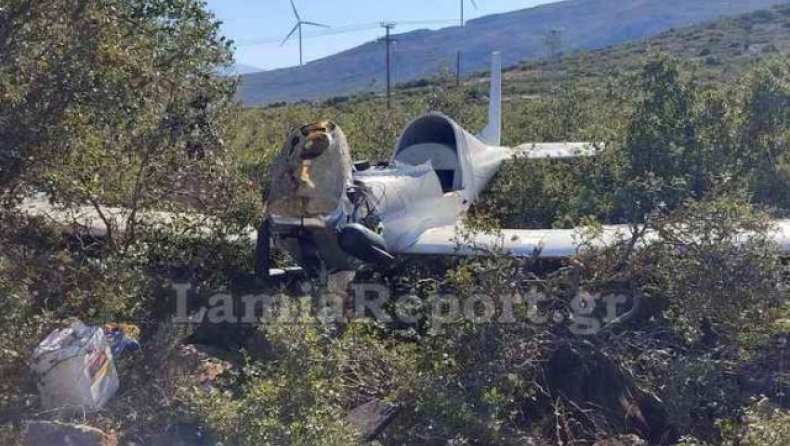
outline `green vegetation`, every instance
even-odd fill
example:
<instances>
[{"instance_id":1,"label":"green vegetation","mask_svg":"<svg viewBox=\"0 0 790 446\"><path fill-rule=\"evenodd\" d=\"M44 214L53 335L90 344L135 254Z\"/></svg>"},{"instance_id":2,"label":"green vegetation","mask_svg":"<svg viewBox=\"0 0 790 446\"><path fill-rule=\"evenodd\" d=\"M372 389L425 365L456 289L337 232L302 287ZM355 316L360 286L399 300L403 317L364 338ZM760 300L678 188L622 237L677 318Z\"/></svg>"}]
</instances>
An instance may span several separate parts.
<instances>
[{"instance_id":1,"label":"green vegetation","mask_svg":"<svg viewBox=\"0 0 790 446\"><path fill-rule=\"evenodd\" d=\"M582 89L612 90L620 82L637 72L658 54L666 54L680 61L685 71L699 83L707 85L722 82L733 82L744 76L758 63L766 58L785 56L790 52L790 5L783 4L769 9L726 18L678 29L673 29L647 39L615 45L602 49L571 52L561 59L526 62L507 70L504 87L506 95L521 99L554 95L556 86L570 79L576 80ZM422 95L438 82L439 78L428 78L399 85L402 95ZM465 83L485 93L485 85L481 83L486 74L478 74Z\"/></svg>"},{"instance_id":2,"label":"green vegetation","mask_svg":"<svg viewBox=\"0 0 790 446\"><path fill-rule=\"evenodd\" d=\"M507 324L400 325L362 319L343 327L315 324L219 328L214 354L236 365L206 384L201 366L184 370L182 344L206 327L171 324L167 298L172 280L187 280L212 291L236 286L238 276L252 271L252 250L242 231L259 217L269 164L291 127L329 117L342 126L358 159L388 158L400 129L414 116L429 110L443 111L471 130L484 125L486 101L478 78L457 89L446 74L416 89L400 91L391 111L374 95L253 110L232 104L233 83L214 76L216 66L229 61L228 45L216 35L217 26L200 1L5 1L0 7L0 193L0 306L0 444L16 444L25 419L48 417L88 423L118 434L121 444L173 443L174 426L191 426L204 444L283 445L357 444L357 436L345 418L349 410L374 398L397 402L401 412L378 441L384 445L508 445L539 444L585 445L634 433L654 444L705 445L787 445L790 415L786 366L788 319L786 266L770 241L768 218L790 213L790 69L778 31L757 56L722 54L747 24L754 42L790 13L787 7L666 34L657 40L683 48L679 59L649 54L632 58L646 43L568 58L563 65L576 67L551 87L529 81L540 63L507 74L516 84L504 106L504 141L593 140L607 144L601 157L570 162L513 161L501 172L470 219L481 228L589 226L592 239L598 223L634 223L634 238L618 247L589 251L550 271L530 259L490 258L404 264L368 275L414 297L416 306L431 309L445 292L466 296L537 290L550 295L546 311L599 317L603 308L589 308L596 295L621 295L633 309L624 323L598 326L594 336L574 335L594 322L582 316L569 324L535 323L525 307ZM77 417L41 413L26 360L36 342L72 316L93 324L132 323L141 329L142 352L121 363L122 390L101 413ZM135 210L126 221L135 231L103 240L62 236L45 222L20 215L12 203L37 189L65 204L120 205ZM195 211L214 217L215 236L206 236L188 219L173 222L173 231L162 232L146 225L143 210ZM640 250L643 224L661 234L660 241ZM621 75L599 82L614 63Z\"/></svg>"}]
</instances>

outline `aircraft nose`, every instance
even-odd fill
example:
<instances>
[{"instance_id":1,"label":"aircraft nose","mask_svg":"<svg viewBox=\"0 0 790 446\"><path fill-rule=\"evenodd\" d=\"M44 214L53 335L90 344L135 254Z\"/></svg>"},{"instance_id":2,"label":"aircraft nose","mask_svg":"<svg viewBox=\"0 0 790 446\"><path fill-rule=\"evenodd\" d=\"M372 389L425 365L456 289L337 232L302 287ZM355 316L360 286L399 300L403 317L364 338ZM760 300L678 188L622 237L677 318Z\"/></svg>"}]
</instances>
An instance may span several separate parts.
<instances>
[{"instance_id":1,"label":"aircraft nose","mask_svg":"<svg viewBox=\"0 0 790 446\"><path fill-rule=\"evenodd\" d=\"M308 137L299 156L304 160L309 160L314 159L322 155L329 147L331 143L329 135L324 132L313 132Z\"/></svg>"}]
</instances>

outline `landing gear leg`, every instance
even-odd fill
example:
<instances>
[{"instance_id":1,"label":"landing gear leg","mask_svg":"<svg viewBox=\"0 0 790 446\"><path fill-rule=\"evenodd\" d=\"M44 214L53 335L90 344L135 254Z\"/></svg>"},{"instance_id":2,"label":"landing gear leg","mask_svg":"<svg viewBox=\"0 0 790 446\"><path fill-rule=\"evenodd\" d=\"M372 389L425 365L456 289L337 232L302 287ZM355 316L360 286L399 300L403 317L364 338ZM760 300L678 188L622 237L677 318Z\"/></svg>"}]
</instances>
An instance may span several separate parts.
<instances>
[{"instance_id":1,"label":"landing gear leg","mask_svg":"<svg viewBox=\"0 0 790 446\"><path fill-rule=\"evenodd\" d=\"M338 271L331 274L329 274L326 287L327 297L330 306L333 310L334 315L337 321L345 323L349 321L353 316L354 310L352 307L350 292L350 286L355 277L355 271Z\"/></svg>"},{"instance_id":2,"label":"landing gear leg","mask_svg":"<svg viewBox=\"0 0 790 446\"><path fill-rule=\"evenodd\" d=\"M271 245L271 225L268 218L264 218L261 223L258 229L255 259L255 273L257 278L262 281L268 280L270 276L271 260Z\"/></svg>"}]
</instances>

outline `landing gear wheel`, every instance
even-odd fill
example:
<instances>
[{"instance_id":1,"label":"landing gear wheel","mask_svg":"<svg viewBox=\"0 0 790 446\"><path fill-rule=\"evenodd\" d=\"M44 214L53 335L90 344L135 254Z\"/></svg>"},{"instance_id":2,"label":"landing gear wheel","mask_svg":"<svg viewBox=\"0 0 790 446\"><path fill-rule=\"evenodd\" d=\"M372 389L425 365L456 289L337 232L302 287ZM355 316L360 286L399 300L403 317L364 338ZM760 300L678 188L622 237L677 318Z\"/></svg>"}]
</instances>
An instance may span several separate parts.
<instances>
[{"instance_id":1,"label":"landing gear wheel","mask_svg":"<svg viewBox=\"0 0 790 446\"><path fill-rule=\"evenodd\" d=\"M255 259L255 274L258 279L262 281L268 280L270 276L271 261L271 257L270 253L271 249L270 245L271 239L271 225L269 220L266 217L261 223L258 229Z\"/></svg>"}]
</instances>

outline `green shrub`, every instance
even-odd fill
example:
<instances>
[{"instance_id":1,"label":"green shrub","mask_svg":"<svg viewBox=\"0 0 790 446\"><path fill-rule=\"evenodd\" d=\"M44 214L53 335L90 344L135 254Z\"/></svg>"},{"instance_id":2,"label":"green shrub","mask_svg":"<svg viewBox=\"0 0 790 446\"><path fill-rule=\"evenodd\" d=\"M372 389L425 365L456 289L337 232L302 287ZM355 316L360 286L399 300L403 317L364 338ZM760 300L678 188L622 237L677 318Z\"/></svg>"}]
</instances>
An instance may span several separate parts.
<instances>
[{"instance_id":1,"label":"green shrub","mask_svg":"<svg viewBox=\"0 0 790 446\"><path fill-rule=\"evenodd\" d=\"M766 400L762 400L746 410L746 422L745 433L741 444L748 446L781 446L790 444L790 414L785 410L778 409Z\"/></svg>"}]
</instances>

